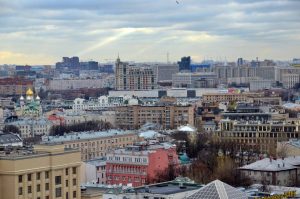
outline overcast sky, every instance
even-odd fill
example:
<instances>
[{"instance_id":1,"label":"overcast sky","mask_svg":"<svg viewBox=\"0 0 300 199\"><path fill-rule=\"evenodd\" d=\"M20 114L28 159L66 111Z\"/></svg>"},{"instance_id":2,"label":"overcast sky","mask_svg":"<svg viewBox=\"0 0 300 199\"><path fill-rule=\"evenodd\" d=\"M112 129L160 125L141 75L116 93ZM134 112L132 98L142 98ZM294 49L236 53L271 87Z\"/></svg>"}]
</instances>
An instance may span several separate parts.
<instances>
[{"instance_id":1,"label":"overcast sky","mask_svg":"<svg viewBox=\"0 0 300 199\"><path fill-rule=\"evenodd\" d=\"M300 57L300 0L237 0L233 1L225 0L177 0L153 0L39 0L0 0L0 64L52 64L61 60L61 56L79 56L81 60L96 60L102 62L116 59L118 52L122 60L149 61L167 61L167 51L172 62L178 60L183 56L190 55L195 62L203 59L228 60L236 60L239 56L249 60L257 58L262 59L289 60L295 57Z\"/></svg>"}]
</instances>

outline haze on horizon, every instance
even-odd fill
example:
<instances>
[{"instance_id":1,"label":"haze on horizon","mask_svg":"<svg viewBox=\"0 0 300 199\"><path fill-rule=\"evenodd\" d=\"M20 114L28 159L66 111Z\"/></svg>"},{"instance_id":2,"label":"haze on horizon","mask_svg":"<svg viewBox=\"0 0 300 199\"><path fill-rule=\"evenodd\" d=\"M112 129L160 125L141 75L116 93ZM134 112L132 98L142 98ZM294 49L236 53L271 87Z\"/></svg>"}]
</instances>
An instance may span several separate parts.
<instances>
[{"instance_id":1,"label":"haze on horizon","mask_svg":"<svg viewBox=\"0 0 300 199\"><path fill-rule=\"evenodd\" d=\"M42 0L0 0L0 64L52 64L61 60L61 56L78 56L83 60L92 60L102 61L116 59L118 52L123 60L148 61L166 61L166 55L169 51L171 61L179 60L183 56L191 56L196 62L205 59L216 59L220 58L235 61L239 56L252 61L256 56L262 59L289 60L295 57L299 57L300 47L300 1L294 0L220 0L216 1L202 0L180 0L178 5L175 0L152 1L146 0L66 0L62 1Z\"/></svg>"}]
</instances>

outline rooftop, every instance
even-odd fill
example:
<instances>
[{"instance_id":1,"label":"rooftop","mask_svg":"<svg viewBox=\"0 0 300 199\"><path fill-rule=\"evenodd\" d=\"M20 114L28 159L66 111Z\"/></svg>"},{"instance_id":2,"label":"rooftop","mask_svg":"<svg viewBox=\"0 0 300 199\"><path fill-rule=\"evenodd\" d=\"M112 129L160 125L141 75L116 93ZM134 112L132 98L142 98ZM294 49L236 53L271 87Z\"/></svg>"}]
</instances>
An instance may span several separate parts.
<instances>
[{"instance_id":1,"label":"rooftop","mask_svg":"<svg viewBox=\"0 0 300 199\"><path fill-rule=\"evenodd\" d=\"M201 188L196 192L187 198L190 199L236 199L248 199L247 194L219 180L216 180L212 182Z\"/></svg>"},{"instance_id":2,"label":"rooftop","mask_svg":"<svg viewBox=\"0 0 300 199\"><path fill-rule=\"evenodd\" d=\"M19 135L11 133L0 133L0 145L3 144L7 144L19 142L22 142L22 140Z\"/></svg>"},{"instance_id":3,"label":"rooftop","mask_svg":"<svg viewBox=\"0 0 300 199\"><path fill-rule=\"evenodd\" d=\"M261 160L255 162L251 164L240 167L240 169L245 170L265 171L278 171L291 170L297 168L297 165L300 165L300 156L293 156L295 157L290 157L279 159L265 158Z\"/></svg>"},{"instance_id":4,"label":"rooftop","mask_svg":"<svg viewBox=\"0 0 300 199\"><path fill-rule=\"evenodd\" d=\"M60 143L77 140L87 140L99 138L107 138L115 136L120 136L125 135L136 134L136 132L134 131L127 131L113 130L109 130L107 131L97 131L77 132L66 134L63 136L44 136L42 139L44 143Z\"/></svg>"}]
</instances>

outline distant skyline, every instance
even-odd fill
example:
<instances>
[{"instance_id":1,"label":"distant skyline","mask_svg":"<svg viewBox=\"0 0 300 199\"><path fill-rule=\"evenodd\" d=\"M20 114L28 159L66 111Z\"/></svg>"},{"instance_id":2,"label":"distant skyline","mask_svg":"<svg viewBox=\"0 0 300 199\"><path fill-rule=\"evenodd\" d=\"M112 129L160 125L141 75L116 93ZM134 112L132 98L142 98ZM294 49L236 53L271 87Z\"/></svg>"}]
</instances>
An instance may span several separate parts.
<instances>
[{"instance_id":1,"label":"distant skyline","mask_svg":"<svg viewBox=\"0 0 300 199\"><path fill-rule=\"evenodd\" d=\"M60 1L48 0L0 0L0 64L54 64L64 56L79 56L81 60L95 60L104 62L108 60L115 60L119 52L121 60L148 61L166 61L168 51L170 61L177 61L183 56L191 56L196 62L205 59L226 59L233 62L239 57L249 60L259 57L259 59L289 60L300 57L300 1L296 0L180 0L161 0L157 1L139 0L67 0Z\"/></svg>"}]
</instances>

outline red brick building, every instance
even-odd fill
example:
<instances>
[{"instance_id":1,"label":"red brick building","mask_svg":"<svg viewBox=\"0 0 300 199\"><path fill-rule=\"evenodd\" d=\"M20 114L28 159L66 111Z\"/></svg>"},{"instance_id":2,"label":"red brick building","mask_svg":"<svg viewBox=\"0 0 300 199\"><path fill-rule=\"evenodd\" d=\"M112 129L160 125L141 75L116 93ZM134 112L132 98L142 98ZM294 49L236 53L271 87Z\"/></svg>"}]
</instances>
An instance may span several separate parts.
<instances>
[{"instance_id":1,"label":"red brick building","mask_svg":"<svg viewBox=\"0 0 300 199\"><path fill-rule=\"evenodd\" d=\"M169 144L158 144L160 145L140 146L130 146L124 149L118 149L111 152L107 154L106 173L107 183L112 185L115 184L121 184L125 185L130 184L134 187L145 185L148 182L152 182L156 179L157 173L165 171L170 164L175 166L179 165L178 156L176 152L176 147Z\"/></svg>"}]
</instances>

